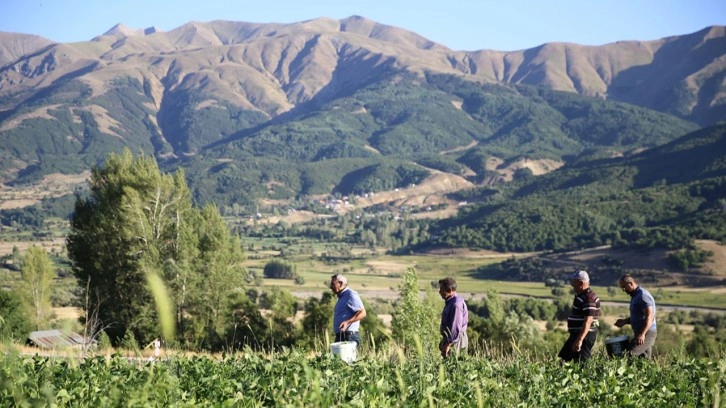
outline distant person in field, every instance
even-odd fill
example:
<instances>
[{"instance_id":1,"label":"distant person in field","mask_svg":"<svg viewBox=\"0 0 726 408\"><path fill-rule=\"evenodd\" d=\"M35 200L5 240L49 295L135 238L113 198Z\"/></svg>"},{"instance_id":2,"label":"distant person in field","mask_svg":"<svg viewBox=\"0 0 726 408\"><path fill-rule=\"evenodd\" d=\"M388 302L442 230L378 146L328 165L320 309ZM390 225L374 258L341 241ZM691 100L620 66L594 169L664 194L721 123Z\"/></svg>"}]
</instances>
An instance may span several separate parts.
<instances>
[{"instance_id":1,"label":"distant person in field","mask_svg":"<svg viewBox=\"0 0 726 408\"><path fill-rule=\"evenodd\" d=\"M591 290L589 276L586 271L578 271L570 276L571 284L575 292L572 309L568 317L567 324L569 336L559 353L559 357L566 362L573 361L584 362L591 357L591 353L597 337L597 333L596 329L600 312L600 301L598 296Z\"/></svg>"},{"instance_id":2,"label":"distant person in field","mask_svg":"<svg viewBox=\"0 0 726 408\"><path fill-rule=\"evenodd\" d=\"M333 323L336 342L347 341L355 341L359 347L361 339L359 333L360 321L366 317L366 312L360 296L354 291L347 286L347 278L340 274L336 274L331 277L330 288L334 294L338 297L334 310L334 316Z\"/></svg>"},{"instance_id":3,"label":"distant person in field","mask_svg":"<svg viewBox=\"0 0 726 408\"><path fill-rule=\"evenodd\" d=\"M442 338L439 344L441 355L445 358L453 354L458 355L468 347L468 338L467 334L468 320L468 308L463 298L457 294L457 283L453 278L447 277L438 281L439 285L439 293L445 302L444 308L441 316L440 331Z\"/></svg>"},{"instance_id":4,"label":"distant person in field","mask_svg":"<svg viewBox=\"0 0 726 408\"><path fill-rule=\"evenodd\" d=\"M638 356L650 358L652 354L652 349L657 336L656 321L656 306L653 296L646 290L637 284L637 282L631 274L624 274L619 281L619 285L622 290L629 294L631 298L630 305L630 317L623 319L619 319L614 323L618 327L622 327L628 323L632 326L634 337L629 345L629 354L632 356Z\"/></svg>"}]
</instances>

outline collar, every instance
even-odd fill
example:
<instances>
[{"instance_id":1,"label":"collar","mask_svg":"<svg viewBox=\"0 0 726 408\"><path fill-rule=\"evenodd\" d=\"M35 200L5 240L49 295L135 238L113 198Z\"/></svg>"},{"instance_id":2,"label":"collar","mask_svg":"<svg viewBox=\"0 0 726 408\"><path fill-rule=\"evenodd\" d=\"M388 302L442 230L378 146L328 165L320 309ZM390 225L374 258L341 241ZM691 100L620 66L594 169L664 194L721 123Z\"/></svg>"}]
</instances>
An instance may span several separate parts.
<instances>
[{"instance_id":1,"label":"collar","mask_svg":"<svg viewBox=\"0 0 726 408\"><path fill-rule=\"evenodd\" d=\"M635 296L641 292L642 290L643 289L639 286L631 293L628 294L632 297L631 298Z\"/></svg>"},{"instance_id":2,"label":"collar","mask_svg":"<svg viewBox=\"0 0 726 408\"><path fill-rule=\"evenodd\" d=\"M339 299L346 291L348 291L350 288L346 286L343 290L336 295Z\"/></svg>"},{"instance_id":3,"label":"collar","mask_svg":"<svg viewBox=\"0 0 726 408\"><path fill-rule=\"evenodd\" d=\"M445 303L449 303L449 302L454 300L457 296L457 295L455 292L453 295L446 299L445 298Z\"/></svg>"}]
</instances>

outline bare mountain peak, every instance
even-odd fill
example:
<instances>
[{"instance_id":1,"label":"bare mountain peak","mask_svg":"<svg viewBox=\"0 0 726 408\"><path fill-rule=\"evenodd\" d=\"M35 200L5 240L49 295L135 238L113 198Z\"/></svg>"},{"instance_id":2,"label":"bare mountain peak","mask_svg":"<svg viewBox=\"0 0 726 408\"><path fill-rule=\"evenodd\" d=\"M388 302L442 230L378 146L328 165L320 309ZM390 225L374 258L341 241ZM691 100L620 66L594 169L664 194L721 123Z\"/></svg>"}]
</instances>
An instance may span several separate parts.
<instances>
[{"instance_id":1,"label":"bare mountain peak","mask_svg":"<svg viewBox=\"0 0 726 408\"><path fill-rule=\"evenodd\" d=\"M443 51L448 51L449 49L426 38L413 32L393 26L385 25L358 15L354 15L347 18L340 20L340 31L353 33L382 41L394 43L401 45L408 45L416 48L429 50L436 49Z\"/></svg>"},{"instance_id":2,"label":"bare mountain peak","mask_svg":"<svg viewBox=\"0 0 726 408\"><path fill-rule=\"evenodd\" d=\"M159 32L159 30L154 26L143 29L134 29L127 26L122 23L119 23L114 26L103 34L103 36L129 37L136 36L144 36Z\"/></svg>"},{"instance_id":3,"label":"bare mountain peak","mask_svg":"<svg viewBox=\"0 0 726 408\"><path fill-rule=\"evenodd\" d=\"M25 55L33 53L54 43L53 41L36 35L0 32L0 67L9 62L13 61Z\"/></svg>"},{"instance_id":4,"label":"bare mountain peak","mask_svg":"<svg viewBox=\"0 0 726 408\"><path fill-rule=\"evenodd\" d=\"M129 36L134 35L134 30L125 25L121 23L118 23L110 29L103 34L104 35L115 36Z\"/></svg>"},{"instance_id":5,"label":"bare mountain peak","mask_svg":"<svg viewBox=\"0 0 726 408\"><path fill-rule=\"evenodd\" d=\"M224 44L224 43L217 34L214 29L214 25L210 23L207 23L192 21L168 32L168 35L172 42L178 46L191 46L196 47L215 46Z\"/></svg>"}]
</instances>

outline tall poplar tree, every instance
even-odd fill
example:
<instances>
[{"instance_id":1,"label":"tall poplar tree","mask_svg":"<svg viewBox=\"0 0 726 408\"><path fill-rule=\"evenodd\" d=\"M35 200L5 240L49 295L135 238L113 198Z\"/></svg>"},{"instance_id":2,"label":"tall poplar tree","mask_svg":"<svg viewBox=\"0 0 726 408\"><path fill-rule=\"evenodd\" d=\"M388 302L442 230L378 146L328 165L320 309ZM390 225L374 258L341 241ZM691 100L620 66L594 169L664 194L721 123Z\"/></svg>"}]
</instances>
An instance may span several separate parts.
<instances>
[{"instance_id":1,"label":"tall poplar tree","mask_svg":"<svg viewBox=\"0 0 726 408\"><path fill-rule=\"evenodd\" d=\"M188 345L209 344L204 333L219 332L218 321L211 317L220 315L227 293L243 285L244 269L239 265L244 258L239 241L232 237L215 207L195 208L181 170L172 175L161 173L155 160L145 155L136 158L127 150L120 154L110 154L104 166L93 168L90 183L90 197L77 199L67 244L75 275L81 287L87 291L88 307L98 311L98 316L110 337L118 341L129 329L142 345L161 335L167 336L166 341L176 340ZM172 339L159 330L160 322L164 328L165 315L176 329Z\"/></svg>"},{"instance_id":2,"label":"tall poplar tree","mask_svg":"<svg viewBox=\"0 0 726 408\"><path fill-rule=\"evenodd\" d=\"M409 350L416 349L420 345L419 353L435 355L440 338L439 329L440 320L443 303L435 299L435 295L430 286L427 287L425 297L421 299L417 271L413 268L408 268L402 277L402 283L399 289L399 299L392 317L392 327L393 337Z\"/></svg>"},{"instance_id":3,"label":"tall poplar tree","mask_svg":"<svg viewBox=\"0 0 726 408\"><path fill-rule=\"evenodd\" d=\"M23 286L23 293L26 302L32 312L34 326L39 330L48 321L52 313L51 296L51 285L56 273L52 262L46 250L40 247L35 246L31 246L26 253L22 260L22 267L21 271Z\"/></svg>"}]
</instances>

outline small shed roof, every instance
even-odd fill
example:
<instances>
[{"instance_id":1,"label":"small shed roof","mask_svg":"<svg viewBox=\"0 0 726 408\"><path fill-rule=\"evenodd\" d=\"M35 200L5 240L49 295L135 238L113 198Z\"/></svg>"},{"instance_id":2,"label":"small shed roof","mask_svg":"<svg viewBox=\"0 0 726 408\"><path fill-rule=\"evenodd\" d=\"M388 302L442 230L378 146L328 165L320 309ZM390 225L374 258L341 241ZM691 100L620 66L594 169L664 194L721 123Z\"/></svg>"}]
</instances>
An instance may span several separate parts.
<instances>
[{"instance_id":1,"label":"small shed roof","mask_svg":"<svg viewBox=\"0 0 726 408\"><path fill-rule=\"evenodd\" d=\"M28 338L28 343L35 345L42 348L57 348L81 346L87 344L95 344L96 340L89 340L78 334L70 332L66 332L59 330L45 330L43 331L39 331L31 332Z\"/></svg>"}]
</instances>

